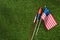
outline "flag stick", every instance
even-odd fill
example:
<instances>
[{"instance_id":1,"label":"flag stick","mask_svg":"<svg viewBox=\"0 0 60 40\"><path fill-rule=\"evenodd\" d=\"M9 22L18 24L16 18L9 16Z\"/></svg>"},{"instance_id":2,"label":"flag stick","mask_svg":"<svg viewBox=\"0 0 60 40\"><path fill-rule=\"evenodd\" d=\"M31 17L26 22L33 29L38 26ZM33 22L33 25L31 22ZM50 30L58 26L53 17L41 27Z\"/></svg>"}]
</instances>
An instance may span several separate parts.
<instances>
[{"instance_id":1,"label":"flag stick","mask_svg":"<svg viewBox=\"0 0 60 40\"><path fill-rule=\"evenodd\" d=\"M36 30L36 29L38 25L38 19L37 21L33 34L31 38L31 40L33 40Z\"/></svg>"},{"instance_id":2,"label":"flag stick","mask_svg":"<svg viewBox=\"0 0 60 40\"><path fill-rule=\"evenodd\" d=\"M38 26L38 27L36 31L36 35L37 35L41 22L41 18L39 23Z\"/></svg>"}]
</instances>

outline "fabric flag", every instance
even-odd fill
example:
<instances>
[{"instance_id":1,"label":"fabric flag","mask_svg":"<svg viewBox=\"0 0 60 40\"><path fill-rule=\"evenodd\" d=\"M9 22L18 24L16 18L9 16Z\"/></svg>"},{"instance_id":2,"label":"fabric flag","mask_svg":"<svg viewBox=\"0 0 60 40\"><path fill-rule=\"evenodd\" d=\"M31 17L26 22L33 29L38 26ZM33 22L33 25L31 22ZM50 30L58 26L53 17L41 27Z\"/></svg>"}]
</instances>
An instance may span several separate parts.
<instances>
[{"instance_id":1,"label":"fabric flag","mask_svg":"<svg viewBox=\"0 0 60 40\"><path fill-rule=\"evenodd\" d=\"M34 23L38 20L40 20L42 12L42 8L41 6L38 12L35 17L34 22Z\"/></svg>"},{"instance_id":2,"label":"fabric flag","mask_svg":"<svg viewBox=\"0 0 60 40\"><path fill-rule=\"evenodd\" d=\"M45 8L43 13L41 17L41 20L42 18L47 29L48 30L49 30L55 26L57 25L57 23L54 18L50 12L48 8Z\"/></svg>"}]
</instances>

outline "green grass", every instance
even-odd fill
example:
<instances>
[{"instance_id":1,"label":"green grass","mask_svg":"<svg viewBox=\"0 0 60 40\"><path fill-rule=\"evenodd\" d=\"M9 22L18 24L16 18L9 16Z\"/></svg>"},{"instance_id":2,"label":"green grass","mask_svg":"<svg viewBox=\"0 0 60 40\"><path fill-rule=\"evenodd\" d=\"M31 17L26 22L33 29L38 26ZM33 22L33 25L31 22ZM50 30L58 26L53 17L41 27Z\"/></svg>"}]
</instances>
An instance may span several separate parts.
<instances>
[{"instance_id":1,"label":"green grass","mask_svg":"<svg viewBox=\"0 0 60 40\"><path fill-rule=\"evenodd\" d=\"M44 25L42 24L44 23L42 23L37 36L34 37L34 40L60 40L60 0L42 0L44 1L40 0L0 0L0 40L27 40L31 30L30 30L32 27L32 25L34 17L38 11L39 8L42 4L43 8L46 4L47 6L51 11L56 20L58 24L57 26L52 29L48 31L46 29Z\"/></svg>"}]
</instances>

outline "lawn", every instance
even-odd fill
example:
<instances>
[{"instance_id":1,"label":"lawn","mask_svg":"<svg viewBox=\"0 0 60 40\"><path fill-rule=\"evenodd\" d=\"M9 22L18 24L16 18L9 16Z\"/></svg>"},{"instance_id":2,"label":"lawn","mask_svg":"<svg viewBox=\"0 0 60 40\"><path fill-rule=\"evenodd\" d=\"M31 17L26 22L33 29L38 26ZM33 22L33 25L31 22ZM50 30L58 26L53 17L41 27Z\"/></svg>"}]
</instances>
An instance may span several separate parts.
<instances>
[{"instance_id":1,"label":"lawn","mask_svg":"<svg viewBox=\"0 0 60 40\"><path fill-rule=\"evenodd\" d=\"M29 34L30 36L30 31L33 29L32 26L33 21L34 17L38 11L38 10L40 6L44 7L46 4L47 6L50 10L52 13L58 24L57 26L56 26L52 29L48 31L46 29L42 21L38 34L36 34L38 35L34 37L34 40L60 40L60 0L0 0L0 40L28 40Z\"/></svg>"}]
</instances>

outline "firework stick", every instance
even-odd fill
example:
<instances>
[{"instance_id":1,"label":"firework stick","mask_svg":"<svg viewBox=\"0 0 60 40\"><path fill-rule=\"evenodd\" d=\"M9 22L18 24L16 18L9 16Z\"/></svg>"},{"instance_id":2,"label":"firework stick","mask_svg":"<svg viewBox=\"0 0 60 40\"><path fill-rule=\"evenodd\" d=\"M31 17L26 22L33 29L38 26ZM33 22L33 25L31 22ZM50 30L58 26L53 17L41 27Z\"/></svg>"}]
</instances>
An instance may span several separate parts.
<instances>
[{"instance_id":1,"label":"firework stick","mask_svg":"<svg viewBox=\"0 0 60 40\"><path fill-rule=\"evenodd\" d=\"M37 21L33 34L31 38L31 40L33 40L36 30L36 29L38 25L38 19Z\"/></svg>"},{"instance_id":2,"label":"firework stick","mask_svg":"<svg viewBox=\"0 0 60 40\"><path fill-rule=\"evenodd\" d=\"M37 13L36 15L33 22L31 31L30 32L30 36L29 34L28 40L31 40L31 37L33 33L35 26L36 22L37 24L37 18L36 20Z\"/></svg>"},{"instance_id":3,"label":"firework stick","mask_svg":"<svg viewBox=\"0 0 60 40\"><path fill-rule=\"evenodd\" d=\"M38 13L38 18L39 22L36 32L36 36L39 29L41 22L41 18L42 12L42 8L41 6Z\"/></svg>"},{"instance_id":4,"label":"firework stick","mask_svg":"<svg viewBox=\"0 0 60 40\"><path fill-rule=\"evenodd\" d=\"M33 38L36 32L36 31L39 21L38 21L42 12L42 7L40 7L40 9L39 9L38 13L36 15L34 20L34 23L36 23L36 25L31 40L33 40ZM36 18L37 16L38 18ZM37 15L38 15L38 16ZM38 20L37 19L38 19Z\"/></svg>"},{"instance_id":5,"label":"firework stick","mask_svg":"<svg viewBox=\"0 0 60 40\"><path fill-rule=\"evenodd\" d=\"M29 32L28 40L31 40L31 38L35 25L35 23L33 23L31 28L33 29L30 29L30 34Z\"/></svg>"},{"instance_id":6,"label":"firework stick","mask_svg":"<svg viewBox=\"0 0 60 40\"><path fill-rule=\"evenodd\" d=\"M41 18L40 20L36 31L36 35L37 35L41 22Z\"/></svg>"},{"instance_id":7,"label":"firework stick","mask_svg":"<svg viewBox=\"0 0 60 40\"><path fill-rule=\"evenodd\" d=\"M37 18L37 13L34 19L33 23L36 23L37 19L36 16Z\"/></svg>"}]
</instances>

